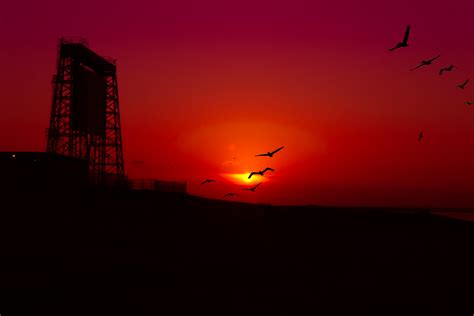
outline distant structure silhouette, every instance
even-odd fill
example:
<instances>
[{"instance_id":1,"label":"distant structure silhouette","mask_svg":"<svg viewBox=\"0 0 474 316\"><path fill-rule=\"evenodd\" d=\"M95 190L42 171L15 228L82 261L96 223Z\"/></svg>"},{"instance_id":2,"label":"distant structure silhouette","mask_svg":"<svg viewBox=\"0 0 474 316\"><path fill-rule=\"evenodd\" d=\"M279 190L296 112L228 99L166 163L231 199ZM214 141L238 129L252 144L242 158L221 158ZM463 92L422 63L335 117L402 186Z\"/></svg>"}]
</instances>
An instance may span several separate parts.
<instances>
[{"instance_id":1,"label":"distant structure silhouette","mask_svg":"<svg viewBox=\"0 0 474 316\"><path fill-rule=\"evenodd\" d=\"M451 71L456 67L453 65L449 65L451 66L445 67L440 69L439 73L440 77L443 73L443 72L448 71L450 72Z\"/></svg>"},{"instance_id":2,"label":"distant structure silhouette","mask_svg":"<svg viewBox=\"0 0 474 316\"><path fill-rule=\"evenodd\" d=\"M421 67L429 65L431 65L433 61L434 61L440 57L440 55L437 55L437 56L430 59L421 61L419 65L416 67L411 69L411 71L413 71L420 68Z\"/></svg>"},{"instance_id":3,"label":"distant structure silhouette","mask_svg":"<svg viewBox=\"0 0 474 316\"><path fill-rule=\"evenodd\" d=\"M461 84L457 86L459 88L464 90L465 86L469 83L470 79L465 80L462 84Z\"/></svg>"},{"instance_id":4,"label":"distant structure silhouette","mask_svg":"<svg viewBox=\"0 0 474 316\"><path fill-rule=\"evenodd\" d=\"M252 187L248 188L244 188L241 190L246 190L250 191L255 192L255 191L257 188L258 187L261 185L261 182Z\"/></svg>"},{"instance_id":5,"label":"distant structure silhouette","mask_svg":"<svg viewBox=\"0 0 474 316\"><path fill-rule=\"evenodd\" d=\"M239 194L231 193L226 193L228 194L224 195L224 198L229 197L239 196L237 195Z\"/></svg>"},{"instance_id":6,"label":"distant structure silhouette","mask_svg":"<svg viewBox=\"0 0 474 316\"><path fill-rule=\"evenodd\" d=\"M268 152L264 154L258 154L254 156L267 156L271 158L275 154L284 148L285 147L281 147L271 152Z\"/></svg>"},{"instance_id":7,"label":"distant structure silhouette","mask_svg":"<svg viewBox=\"0 0 474 316\"><path fill-rule=\"evenodd\" d=\"M48 133L47 152L88 160L92 180L100 183L123 179L125 174L124 166L117 80L115 61L100 56L88 48L87 42L83 39L73 39L61 38L59 42L59 48L56 73L53 77L53 96L50 123Z\"/></svg>"},{"instance_id":8,"label":"distant structure silhouette","mask_svg":"<svg viewBox=\"0 0 474 316\"><path fill-rule=\"evenodd\" d=\"M217 182L215 180L211 179L207 179L203 181L203 183L202 181L200 185L203 185L208 183Z\"/></svg>"},{"instance_id":9,"label":"distant structure silhouette","mask_svg":"<svg viewBox=\"0 0 474 316\"><path fill-rule=\"evenodd\" d=\"M269 167L265 168L264 170L255 172L251 172L248 177L249 180L253 175L257 175L264 176L265 172L270 171L274 172L275 170L271 168L267 168Z\"/></svg>"},{"instance_id":10,"label":"distant structure silhouette","mask_svg":"<svg viewBox=\"0 0 474 316\"><path fill-rule=\"evenodd\" d=\"M389 51L393 51L400 48L405 47L409 47L408 42L410 31L410 26L409 24L406 28L406 30L402 42L397 43L396 46L390 49L389 50Z\"/></svg>"},{"instance_id":11,"label":"distant structure silhouette","mask_svg":"<svg viewBox=\"0 0 474 316\"><path fill-rule=\"evenodd\" d=\"M423 131L420 131L418 139L419 143L423 138Z\"/></svg>"}]
</instances>

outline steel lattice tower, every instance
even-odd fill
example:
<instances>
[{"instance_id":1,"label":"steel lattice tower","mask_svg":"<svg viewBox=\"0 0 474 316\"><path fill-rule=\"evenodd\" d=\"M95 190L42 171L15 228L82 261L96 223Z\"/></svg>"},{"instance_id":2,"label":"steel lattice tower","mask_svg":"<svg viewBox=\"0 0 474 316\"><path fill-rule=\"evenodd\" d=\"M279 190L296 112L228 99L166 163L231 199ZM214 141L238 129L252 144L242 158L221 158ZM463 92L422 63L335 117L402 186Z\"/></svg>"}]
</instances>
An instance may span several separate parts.
<instances>
[{"instance_id":1,"label":"steel lattice tower","mask_svg":"<svg viewBox=\"0 0 474 316\"><path fill-rule=\"evenodd\" d=\"M53 78L53 92L50 122L48 133L47 152L87 159L89 163L90 173L94 182L99 183L119 181L124 178L124 166L122 142L116 67L115 61L103 58L89 49L86 41L82 39L69 39L61 38L59 44L57 62L57 71ZM82 127L77 124L78 113L84 117L83 110L75 103L82 95L75 95L76 87L89 83L78 75L74 67L82 67L99 78L104 84L103 93L97 96L102 100L105 106L91 109L91 104L96 102L88 96L90 101L81 104L82 108L88 108L87 110L86 120L90 120L87 115L100 117L99 123L88 123L87 128ZM79 90L88 93L87 89Z\"/></svg>"}]
</instances>

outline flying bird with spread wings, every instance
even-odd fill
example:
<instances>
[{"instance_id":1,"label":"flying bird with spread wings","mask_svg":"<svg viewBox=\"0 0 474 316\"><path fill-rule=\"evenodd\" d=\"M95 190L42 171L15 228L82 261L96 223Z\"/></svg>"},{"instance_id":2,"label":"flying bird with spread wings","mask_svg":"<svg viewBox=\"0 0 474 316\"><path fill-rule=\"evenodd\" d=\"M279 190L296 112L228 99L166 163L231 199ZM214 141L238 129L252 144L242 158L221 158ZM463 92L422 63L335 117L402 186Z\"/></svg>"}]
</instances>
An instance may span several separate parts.
<instances>
[{"instance_id":1,"label":"flying bird with spread wings","mask_svg":"<svg viewBox=\"0 0 474 316\"><path fill-rule=\"evenodd\" d=\"M456 67L453 65L449 65L451 66L445 67L440 69L439 73L440 77L443 73L443 72L448 71L450 72L451 71Z\"/></svg>"},{"instance_id":2,"label":"flying bird with spread wings","mask_svg":"<svg viewBox=\"0 0 474 316\"><path fill-rule=\"evenodd\" d=\"M203 181L203 183L202 181L200 185L203 185L207 183L217 182L215 180L211 179L207 179Z\"/></svg>"},{"instance_id":3,"label":"flying bird with spread wings","mask_svg":"<svg viewBox=\"0 0 474 316\"><path fill-rule=\"evenodd\" d=\"M413 71L419 68L424 66L431 65L433 61L434 61L440 57L440 55L437 55L437 56L430 59L421 61L420 64L416 67L411 69L411 71Z\"/></svg>"},{"instance_id":4,"label":"flying bird with spread wings","mask_svg":"<svg viewBox=\"0 0 474 316\"><path fill-rule=\"evenodd\" d=\"M261 185L261 182L252 187L248 188L244 188L241 190L246 190L250 191L255 192L255 191L257 188L257 187Z\"/></svg>"},{"instance_id":5,"label":"flying bird with spread wings","mask_svg":"<svg viewBox=\"0 0 474 316\"><path fill-rule=\"evenodd\" d=\"M237 195L239 194L231 193L226 193L228 194L224 195L224 198L229 197L239 196Z\"/></svg>"},{"instance_id":6,"label":"flying bird with spread wings","mask_svg":"<svg viewBox=\"0 0 474 316\"><path fill-rule=\"evenodd\" d=\"M423 138L423 131L420 131L418 139L419 143Z\"/></svg>"},{"instance_id":7,"label":"flying bird with spread wings","mask_svg":"<svg viewBox=\"0 0 474 316\"><path fill-rule=\"evenodd\" d=\"M410 25L408 25L406 29L404 37L402 42L397 43L396 46L390 49L389 50L389 51L393 51L399 48L406 47L408 47L408 40L410 32Z\"/></svg>"},{"instance_id":8,"label":"flying bird with spread wings","mask_svg":"<svg viewBox=\"0 0 474 316\"><path fill-rule=\"evenodd\" d=\"M275 154L284 148L285 147L281 147L271 152L268 152L264 154L259 154L254 156L264 156L273 157L274 153Z\"/></svg>"},{"instance_id":9,"label":"flying bird with spread wings","mask_svg":"<svg viewBox=\"0 0 474 316\"><path fill-rule=\"evenodd\" d=\"M457 86L459 88L464 90L465 86L467 85L470 80L471 79L468 79L466 80L461 84Z\"/></svg>"},{"instance_id":10,"label":"flying bird with spread wings","mask_svg":"<svg viewBox=\"0 0 474 316\"><path fill-rule=\"evenodd\" d=\"M251 172L248 177L249 180L253 175L257 175L264 176L265 172L270 171L274 172L275 170L271 168L267 168L269 167L265 168L264 170L255 172Z\"/></svg>"}]
</instances>

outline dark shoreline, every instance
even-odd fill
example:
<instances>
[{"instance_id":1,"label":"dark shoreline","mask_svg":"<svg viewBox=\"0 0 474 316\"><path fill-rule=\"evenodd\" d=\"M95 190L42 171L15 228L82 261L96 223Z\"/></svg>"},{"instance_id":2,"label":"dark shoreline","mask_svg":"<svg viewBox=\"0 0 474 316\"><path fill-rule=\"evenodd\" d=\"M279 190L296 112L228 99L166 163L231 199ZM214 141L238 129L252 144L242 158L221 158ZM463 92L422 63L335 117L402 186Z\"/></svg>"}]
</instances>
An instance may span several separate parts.
<instances>
[{"instance_id":1,"label":"dark shoreline","mask_svg":"<svg viewBox=\"0 0 474 316\"><path fill-rule=\"evenodd\" d=\"M91 315L248 314L396 315L471 315L474 310L474 223L433 215L427 210L398 212L394 209L358 208L297 207L250 204L212 200L180 194L161 194L150 192L103 192L95 194L84 194L79 198L65 195L53 203L46 194L5 195L6 202L1 212L0 305L2 315Z\"/></svg>"}]
</instances>

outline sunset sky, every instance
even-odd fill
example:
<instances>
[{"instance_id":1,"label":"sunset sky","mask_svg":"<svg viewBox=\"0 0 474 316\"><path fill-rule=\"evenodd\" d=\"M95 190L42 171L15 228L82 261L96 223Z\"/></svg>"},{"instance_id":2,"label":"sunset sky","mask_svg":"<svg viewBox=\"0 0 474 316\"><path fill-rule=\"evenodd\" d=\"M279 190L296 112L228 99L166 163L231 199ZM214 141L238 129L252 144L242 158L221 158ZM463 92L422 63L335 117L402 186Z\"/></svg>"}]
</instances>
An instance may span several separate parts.
<instances>
[{"instance_id":1,"label":"sunset sky","mask_svg":"<svg viewBox=\"0 0 474 316\"><path fill-rule=\"evenodd\" d=\"M443 207L474 207L474 107L464 103L474 101L474 81L462 91L455 87L466 79L474 80L474 2L470 0L451 1L375 0L353 1L246 0L154 1L28 1L3 2L0 14L0 108L0 151L44 151L51 104L51 79L55 69L58 37L79 36L88 39L91 50L118 59L118 76L126 171L131 178L152 178L188 181L189 193L218 199L230 191L241 195L234 200L278 204L368 205ZM247 182L237 175L266 168L271 167L277 171L267 176L255 193L240 190L260 181ZM407 24L411 25L410 47L389 52L388 48L401 41ZM408 70L439 53L440 58L431 65L413 72ZM253 156L280 147L286 147L272 158ZM438 69L451 63L459 68L439 76ZM206 177L219 182L199 186ZM424 132L423 142L417 142L420 129Z\"/></svg>"}]
</instances>

